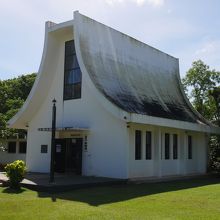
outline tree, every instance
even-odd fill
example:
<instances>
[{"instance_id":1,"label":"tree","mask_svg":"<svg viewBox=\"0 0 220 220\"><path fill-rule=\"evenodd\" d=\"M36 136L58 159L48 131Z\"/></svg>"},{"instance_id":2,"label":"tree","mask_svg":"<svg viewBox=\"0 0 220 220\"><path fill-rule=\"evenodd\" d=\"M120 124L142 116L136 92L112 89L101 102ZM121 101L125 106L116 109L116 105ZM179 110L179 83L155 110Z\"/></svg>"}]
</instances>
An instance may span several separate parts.
<instances>
[{"instance_id":1,"label":"tree","mask_svg":"<svg viewBox=\"0 0 220 220\"><path fill-rule=\"evenodd\" d=\"M16 78L2 81L0 79L0 139L2 140L11 137L24 136L25 132L24 130L8 129L6 126L7 122L10 118L14 116L21 107L26 99L33 85L36 75L37 74L33 73L28 75L23 75Z\"/></svg>"},{"instance_id":2,"label":"tree","mask_svg":"<svg viewBox=\"0 0 220 220\"><path fill-rule=\"evenodd\" d=\"M5 103L7 99L7 88L8 90L6 83L4 81L0 81L0 113L5 111L6 110L5 107Z\"/></svg>"},{"instance_id":3,"label":"tree","mask_svg":"<svg viewBox=\"0 0 220 220\"><path fill-rule=\"evenodd\" d=\"M217 124L220 128L220 86L218 87L216 87L209 91L209 95L213 98L213 100L215 107L215 111L213 117L214 115L215 124Z\"/></svg>"},{"instance_id":4,"label":"tree","mask_svg":"<svg viewBox=\"0 0 220 220\"><path fill-rule=\"evenodd\" d=\"M215 102L212 96L210 96L210 90L213 90L220 82L220 72L218 72L214 70L210 70L209 66L204 63L203 61L199 60L192 63L192 66L188 71L182 81L185 89L189 98L192 100L192 103L196 110L207 119L213 121L216 110Z\"/></svg>"},{"instance_id":5,"label":"tree","mask_svg":"<svg viewBox=\"0 0 220 220\"><path fill-rule=\"evenodd\" d=\"M214 70L210 70L209 66L203 62L203 61L199 60L192 63L192 67L188 71L182 81L186 92L188 96L191 100L193 105L198 112L213 123L220 126L220 89L219 85L220 81L220 72ZM212 136L210 139L210 166L216 170L220 171L220 136Z\"/></svg>"},{"instance_id":6,"label":"tree","mask_svg":"<svg viewBox=\"0 0 220 220\"><path fill-rule=\"evenodd\" d=\"M211 166L216 170L219 172L220 172L220 136L217 137L213 136L210 142L210 149ZM215 118L215 125L216 123L219 127L220 125L220 87L216 87L211 90L210 89L209 95L212 96L215 104L216 112L214 116Z\"/></svg>"}]
</instances>

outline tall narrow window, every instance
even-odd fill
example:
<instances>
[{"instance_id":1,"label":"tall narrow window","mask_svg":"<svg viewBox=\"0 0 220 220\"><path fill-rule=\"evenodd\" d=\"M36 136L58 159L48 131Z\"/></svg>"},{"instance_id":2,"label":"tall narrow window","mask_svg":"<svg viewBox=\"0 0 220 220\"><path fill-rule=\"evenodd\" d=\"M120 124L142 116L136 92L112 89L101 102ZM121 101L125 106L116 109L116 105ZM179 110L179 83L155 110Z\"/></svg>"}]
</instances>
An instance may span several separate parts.
<instances>
[{"instance_id":1,"label":"tall narrow window","mask_svg":"<svg viewBox=\"0 0 220 220\"><path fill-rule=\"evenodd\" d=\"M152 137L151 132L147 131L146 134L146 158L147 160L151 160L152 158Z\"/></svg>"},{"instance_id":2,"label":"tall narrow window","mask_svg":"<svg viewBox=\"0 0 220 220\"><path fill-rule=\"evenodd\" d=\"M27 143L28 142L23 141L21 142L19 142L19 153L21 153L25 154L26 153Z\"/></svg>"},{"instance_id":3,"label":"tall narrow window","mask_svg":"<svg viewBox=\"0 0 220 220\"><path fill-rule=\"evenodd\" d=\"M76 99L81 98L81 80L82 76L80 68L77 60L74 43L74 40L69 41L65 42L65 53L64 72L64 97L63 95L64 100L72 99Z\"/></svg>"},{"instance_id":4,"label":"tall narrow window","mask_svg":"<svg viewBox=\"0 0 220 220\"><path fill-rule=\"evenodd\" d=\"M165 159L170 159L170 135L167 133L165 133Z\"/></svg>"},{"instance_id":5,"label":"tall narrow window","mask_svg":"<svg viewBox=\"0 0 220 220\"><path fill-rule=\"evenodd\" d=\"M177 134L173 134L173 159L178 159L178 138Z\"/></svg>"},{"instance_id":6,"label":"tall narrow window","mask_svg":"<svg viewBox=\"0 0 220 220\"><path fill-rule=\"evenodd\" d=\"M135 133L135 160L141 160L141 152L142 140L141 142L142 136L142 132L140 130L136 130Z\"/></svg>"},{"instance_id":7,"label":"tall narrow window","mask_svg":"<svg viewBox=\"0 0 220 220\"><path fill-rule=\"evenodd\" d=\"M192 136L189 135L188 138L188 159L192 159Z\"/></svg>"},{"instance_id":8,"label":"tall narrow window","mask_svg":"<svg viewBox=\"0 0 220 220\"><path fill-rule=\"evenodd\" d=\"M8 142L8 153L16 153L16 142L14 141L10 141L12 142Z\"/></svg>"}]
</instances>

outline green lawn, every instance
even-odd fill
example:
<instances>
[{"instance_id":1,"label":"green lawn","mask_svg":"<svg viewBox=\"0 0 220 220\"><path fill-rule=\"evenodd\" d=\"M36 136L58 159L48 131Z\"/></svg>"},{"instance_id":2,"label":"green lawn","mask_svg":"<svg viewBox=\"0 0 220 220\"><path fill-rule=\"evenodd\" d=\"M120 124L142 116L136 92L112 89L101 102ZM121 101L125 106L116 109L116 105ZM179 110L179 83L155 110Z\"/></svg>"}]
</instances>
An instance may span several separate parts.
<instances>
[{"instance_id":1,"label":"green lawn","mask_svg":"<svg viewBox=\"0 0 220 220\"><path fill-rule=\"evenodd\" d=\"M38 193L27 189L23 189L19 192L15 193L6 188L0 188L0 220L23 219L33 220L56 219L127 219L187 219L204 219L208 220L213 219L220 219L220 178L210 178L212 179L188 180L184 180L166 183L146 184L92 188L72 191L70 192L49 194L47 193Z\"/></svg>"}]
</instances>

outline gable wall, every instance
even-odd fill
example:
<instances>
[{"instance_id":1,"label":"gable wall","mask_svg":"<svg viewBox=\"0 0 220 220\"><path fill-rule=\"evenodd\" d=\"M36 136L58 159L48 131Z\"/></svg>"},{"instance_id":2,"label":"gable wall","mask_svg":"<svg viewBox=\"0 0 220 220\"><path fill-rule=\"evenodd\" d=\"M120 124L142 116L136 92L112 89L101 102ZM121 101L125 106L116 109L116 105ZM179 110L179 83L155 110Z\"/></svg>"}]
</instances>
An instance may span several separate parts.
<instances>
[{"instance_id":1,"label":"gable wall","mask_svg":"<svg viewBox=\"0 0 220 220\"><path fill-rule=\"evenodd\" d=\"M38 128L46 128L51 127L52 101L54 97L57 101L57 127L65 127L80 126L87 127L91 130L88 135L88 150L83 152L83 175L92 175L112 177L125 178L127 177L127 170L126 166L127 160L127 156L128 136L125 122L117 119L103 108L101 104L93 97L91 89L87 87L84 73L82 73L82 98L80 99L63 101L64 55L64 42L73 39L72 30L61 34L52 36L52 33L50 37L56 37L58 58L53 61L57 64L57 68L55 72L48 72L48 78L50 75L52 82L51 87L49 87L44 100L37 113L29 123L28 133L27 162L28 168L30 171L49 172L50 156L51 132L46 132L38 131ZM48 153L44 154L40 153L40 148L42 144L48 145Z\"/></svg>"}]
</instances>

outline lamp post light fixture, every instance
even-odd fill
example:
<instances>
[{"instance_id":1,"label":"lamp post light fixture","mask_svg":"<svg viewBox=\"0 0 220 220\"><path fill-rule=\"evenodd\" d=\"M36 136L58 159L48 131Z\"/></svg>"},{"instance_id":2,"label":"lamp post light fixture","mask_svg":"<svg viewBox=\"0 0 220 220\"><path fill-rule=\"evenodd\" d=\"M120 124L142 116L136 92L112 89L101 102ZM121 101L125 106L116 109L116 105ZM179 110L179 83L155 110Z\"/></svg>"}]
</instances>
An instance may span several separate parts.
<instances>
[{"instance_id":1,"label":"lamp post light fixture","mask_svg":"<svg viewBox=\"0 0 220 220\"><path fill-rule=\"evenodd\" d=\"M56 124L56 101L54 98L52 102L53 103L52 110L52 124L51 141L51 155L50 172L50 178L49 182L52 183L54 182L54 173L55 151L55 140Z\"/></svg>"}]
</instances>

